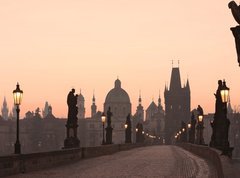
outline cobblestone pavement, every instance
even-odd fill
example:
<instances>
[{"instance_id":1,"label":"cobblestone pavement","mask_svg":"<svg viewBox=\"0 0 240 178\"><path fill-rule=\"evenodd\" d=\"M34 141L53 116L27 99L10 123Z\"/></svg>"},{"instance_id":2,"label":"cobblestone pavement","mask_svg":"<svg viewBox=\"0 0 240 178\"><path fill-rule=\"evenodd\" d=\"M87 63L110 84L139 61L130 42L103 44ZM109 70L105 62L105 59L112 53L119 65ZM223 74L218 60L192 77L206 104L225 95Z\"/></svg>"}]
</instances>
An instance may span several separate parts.
<instances>
[{"instance_id":1,"label":"cobblestone pavement","mask_svg":"<svg viewBox=\"0 0 240 178\"><path fill-rule=\"evenodd\" d=\"M174 146L151 146L149 147L144 147L116 153L117 154L102 156L100 157L82 160L76 163L71 164L50 169L46 170L16 175L10 177L21 178L38 178L42 177L61 178L69 177L70 178L135 178L139 177L146 178L155 178L153 177L162 178L193 178L197 177L202 178L209 177L214 178L216 173L214 166L202 159L178 147Z\"/></svg>"}]
</instances>

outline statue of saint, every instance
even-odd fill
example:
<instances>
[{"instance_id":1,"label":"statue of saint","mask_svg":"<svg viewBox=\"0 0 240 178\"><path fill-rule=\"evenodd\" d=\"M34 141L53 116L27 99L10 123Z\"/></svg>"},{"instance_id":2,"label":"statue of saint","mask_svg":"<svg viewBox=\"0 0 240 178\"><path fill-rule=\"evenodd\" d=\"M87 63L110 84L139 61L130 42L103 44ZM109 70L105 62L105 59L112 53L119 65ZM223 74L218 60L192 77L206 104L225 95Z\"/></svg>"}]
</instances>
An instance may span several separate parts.
<instances>
[{"instance_id":1,"label":"statue of saint","mask_svg":"<svg viewBox=\"0 0 240 178\"><path fill-rule=\"evenodd\" d=\"M107 126L109 126L110 128L111 124L111 119L112 115L111 108L109 106L107 113Z\"/></svg>"},{"instance_id":2,"label":"statue of saint","mask_svg":"<svg viewBox=\"0 0 240 178\"><path fill-rule=\"evenodd\" d=\"M75 124L73 123L77 123L77 119L78 107L76 106L77 104L77 99L78 95L74 95L75 91L75 89L72 89L69 93L67 97L68 111L68 123Z\"/></svg>"},{"instance_id":3,"label":"statue of saint","mask_svg":"<svg viewBox=\"0 0 240 178\"><path fill-rule=\"evenodd\" d=\"M239 25L235 27L232 27L230 28L232 32L235 39L235 43L237 54L239 66L240 66L240 27ZM231 10L233 16L237 23L240 24L240 6L237 5L235 1L231 1L228 5L228 6Z\"/></svg>"},{"instance_id":4,"label":"statue of saint","mask_svg":"<svg viewBox=\"0 0 240 178\"><path fill-rule=\"evenodd\" d=\"M199 104L197 109L198 113L198 114L203 116L203 110L201 106Z\"/></svg>"}]
</instances>

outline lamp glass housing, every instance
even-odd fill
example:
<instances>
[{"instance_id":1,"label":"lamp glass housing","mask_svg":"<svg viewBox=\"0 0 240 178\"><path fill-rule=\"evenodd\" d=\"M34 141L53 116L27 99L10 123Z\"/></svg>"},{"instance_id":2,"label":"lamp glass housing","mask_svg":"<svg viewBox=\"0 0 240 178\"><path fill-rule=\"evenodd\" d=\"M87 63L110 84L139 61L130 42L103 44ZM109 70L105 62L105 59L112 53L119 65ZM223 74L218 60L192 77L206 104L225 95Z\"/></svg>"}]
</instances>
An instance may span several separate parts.
<instances>
[{"instance_id":1,"label":"lamp glass housing","mask_svg":"<svg viewBox=\"0 0 240 178\"><path fill-rule=\"evenodd\" d=\"M191 124L189 122L188 127L189 128L191 128Z\"/></svg>"},{"instance_id":2,"label":"lamp glass housing","mask_svg":"<svg viewBox=\"0 0 240 178\"><path fill-rule=\"evenodd\" d=\"M198 121L201 122L203 121L203 115L199 115L198 117Z\"/></svg>"},{"instance_id":3,"label":"lamp glass housing","mask_svg":"<svg viewBox=\"0 0 240 178\"><path fill-rule=\"evenodd\" d=\"M128 125L126 124L124 125L125 129L127 129Z\"/></svg>"},{"instance_id":4,"label":"lamp glass housing","mask_svg":"<svg viewBox=\"0 0 240 178\"><path fill-rule=\"evenodd\" d=\"M229 94L229 89L222 89L221 92L221 98L223 103L224 103L228 102Z\"/></svg>"},{"instance_id":5,"label":"lamp glass housing","mask_svg":"<svg viewBox=\"0 0 240 178\"><path fill-rule=\"evenodd\" d=\"M20 90L20 87L18 83L17 82L16 88L13 92L14 102L15 105L20 105L22 100L23 92L24 91Z\"/></svg>"},{"instance_id":6,"label":"lamp glass housing","mask_svg":"<svg viewBox=\"0 0 240 178\"><path fill-rule=\"evenodd\" d=\"M106 119L106 117L104 113L103 113L101 117L102 123L105 123Z\"/></svg>"}]
</instances>

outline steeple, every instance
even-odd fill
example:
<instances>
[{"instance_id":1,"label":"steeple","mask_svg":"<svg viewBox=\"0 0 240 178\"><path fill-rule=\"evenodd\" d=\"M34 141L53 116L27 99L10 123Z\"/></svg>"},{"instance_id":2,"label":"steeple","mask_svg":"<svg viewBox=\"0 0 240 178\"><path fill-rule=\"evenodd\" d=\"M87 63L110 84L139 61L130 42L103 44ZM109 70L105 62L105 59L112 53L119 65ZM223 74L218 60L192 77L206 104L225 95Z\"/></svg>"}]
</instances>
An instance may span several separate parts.
<instances>
[{"instance_id":1,"label":"steeple","mask_svg":"<svg viewBox=\"0 0 240 178\"><path fill-rule=\"evenodd\" d=\"M170 85L170 90L176 90L181 89L181 84L180 73L179 68L172 68L171 78Z\"/></svg>"},{"instance_id":2,"label":"steeple","mask_svg":"<svg viewBox=\"0 0 240 178\"><path fill-rule=\"evenodd\" d=\"M161 110L164 108L162 106L161 103L160 91L159 92L158 105L158 109Z\"/></svg>"},{"instance_id":3,"label":"steeple","mask_svg":"<svg viewBox=\"0 0 240 178\"><path fill-rule=\"evenodd\" d=\"M143 104L142 103L141 94L141 90L139 93L139 98L138 102L139 100L139 105Z\"/></svg>"},{"instance_id":4,"label":"steeple","mask_svg":"<svg viewBox=\"0 0 240 178\"><path fill-rule=\"evenodd\" d=\"M5 96L4 99L2 108L1 112L2 110L2 116L4 120L8 120L8 114L9 110L7 104Z\"/></svg>"},{"instance_id":5,"label":"steeple","mask_svg":"<svg viewBox=\"0 0 240 178\"><path fill-rule=\"evenodd\" d=\"M190 91L189 79L187 79L186 88L186 89Z\"/></svg>"},{"instance_id":6,"label":"steeple","mask_svg":"<svg viewBox=\"0 0 240 178\"><path fill-rule=\"evenodd\" d=\"M139 121L143 122L144 120L144 112L142 104L141 91L139 93L139 100L138 98L139 103L137 107L136 114L139 120Z\"/></svg>"},{"instance_id":7,"label":"steeple","mask_svg":"<svg viewBox=\"0 0 240 178\"><path fill-rule=\"evenodd\" d=\"M97 107L95 103L95 94L93 93L92 103L91 110L91 117L92 117L96 114L97 108Z\"/></svg>"}]
</instances>

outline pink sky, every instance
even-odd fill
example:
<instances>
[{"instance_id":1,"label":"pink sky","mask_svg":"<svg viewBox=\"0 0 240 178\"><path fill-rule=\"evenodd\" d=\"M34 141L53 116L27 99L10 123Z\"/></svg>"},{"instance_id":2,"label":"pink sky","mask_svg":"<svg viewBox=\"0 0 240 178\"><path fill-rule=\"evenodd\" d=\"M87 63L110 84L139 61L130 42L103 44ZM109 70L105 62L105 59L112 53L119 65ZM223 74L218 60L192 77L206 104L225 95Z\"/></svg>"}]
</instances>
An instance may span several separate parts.
<instances>
[{"instance_id":1,"label":"pink sky","mask_svg":"<svg viewBox=\"0 0 240 178\"><path fill-rule=\"evenodd\" d=\"M156 103L160 90L163 105L164 101L163 94L165 83L169 83L171 71L171 60L175 60L174 66L177 66L177 60L180 60L180 67L182 83L189 78L191 90L192 109L200 104L206 112L214 112L214 105L215 99L213 93L217 90L217 79L226 79L230 92L232 105L239 106L240 94L240 71L236 57L235 43L230 28L237 25L232 16L226 0L210 0L195 1L191 0L177 1L141 0L34 0L0 0L0 58L1 64L0 77L0 106L5 95L11 108L13 104L12 92L18 80L24 93L24 97L21 107L21 117L29 110L33 111L38 107L43 108L46 100L52 105L55 116L60 117L66 117L67 110L66 97L69 91L73 86L79 92L81 87L86 102L87 116L89 116L93 90L95 90L97 109L102 110L106 94L113 87L114 81L118 76L122 83L122 87L129 93L132 104L132 111L135 112L140 89L145 110L154 97Z\"/></svg>"}]
</instances>

